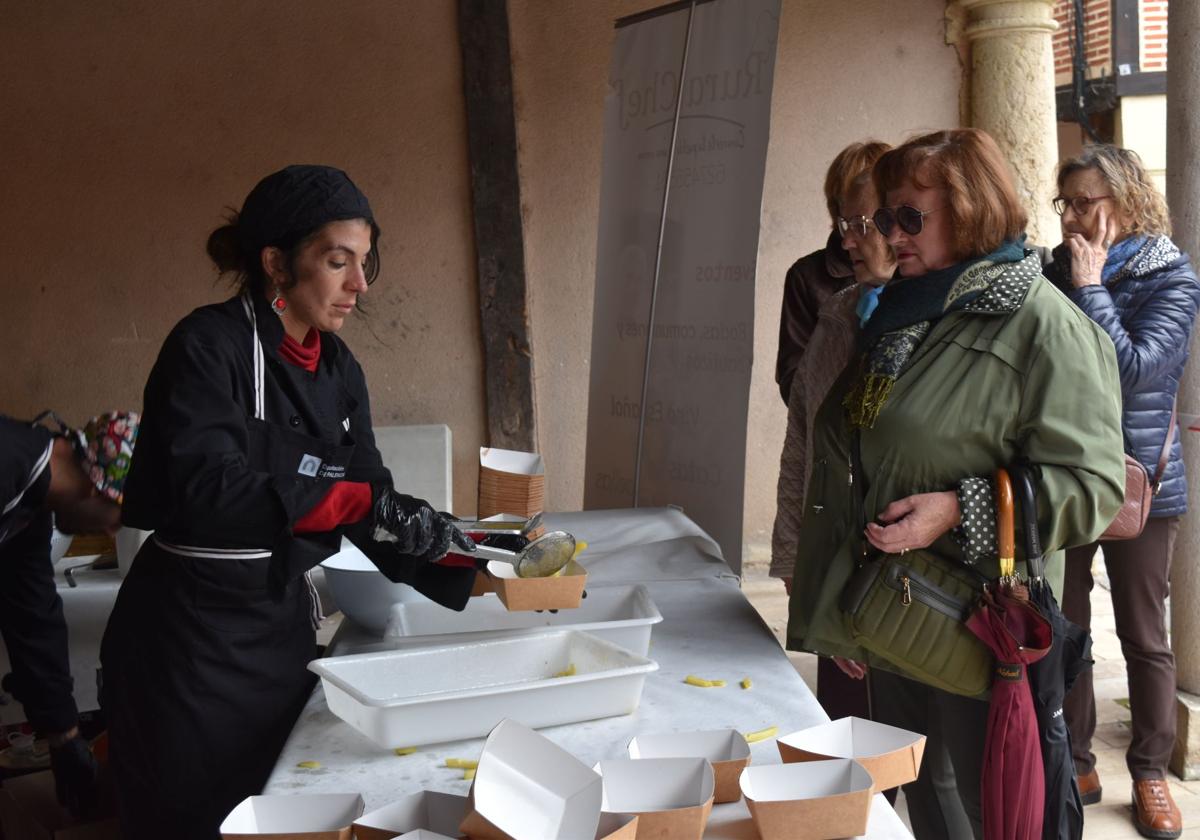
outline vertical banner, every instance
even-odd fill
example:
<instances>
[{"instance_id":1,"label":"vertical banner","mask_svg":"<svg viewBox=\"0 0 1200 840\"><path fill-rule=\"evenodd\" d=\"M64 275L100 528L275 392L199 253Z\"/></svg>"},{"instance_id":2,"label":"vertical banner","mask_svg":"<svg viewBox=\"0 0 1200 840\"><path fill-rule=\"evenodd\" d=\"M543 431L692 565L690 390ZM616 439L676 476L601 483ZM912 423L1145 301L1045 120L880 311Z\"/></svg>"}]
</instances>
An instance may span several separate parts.
<instances>
[{"instance_id":1,"label":"vertical banner","mask_svg":"<svg viewBox=\"0 0 1200 840\"><path fill-rule=\"evenodd\" d=\"M606 103L588 421L584 503L586 508L677 505L717 540L729 565L740 573L741 560L746 428L753 344L754 282L780 0L702 0L665 7L662 14L640 16L617 29Z\"/></svg>"}]
</instances>

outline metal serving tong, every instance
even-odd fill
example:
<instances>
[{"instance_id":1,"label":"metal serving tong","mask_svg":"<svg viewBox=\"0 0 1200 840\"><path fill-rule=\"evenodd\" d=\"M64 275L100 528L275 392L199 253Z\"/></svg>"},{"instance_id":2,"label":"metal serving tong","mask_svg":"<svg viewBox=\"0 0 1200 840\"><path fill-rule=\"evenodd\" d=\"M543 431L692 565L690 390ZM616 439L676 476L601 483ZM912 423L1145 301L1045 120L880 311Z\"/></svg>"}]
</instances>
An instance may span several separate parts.
<instances>
[{"instance_id":1,"label":"metal serving tong","mask_svg":"<svg viewBox=\"0 0 1200 840\"><path fill-rule=\"evenodd\" d=\"M456 548L454 553L480 560L503 562L513 566L519 578L543 578L555 575L569 563L575 554L576 540L573 535L563 531L551 531L530 542L523 548L514 552L477 543L473 552ZM456 523L463 531L475 530Z\"/></svg>"}]
</instances>

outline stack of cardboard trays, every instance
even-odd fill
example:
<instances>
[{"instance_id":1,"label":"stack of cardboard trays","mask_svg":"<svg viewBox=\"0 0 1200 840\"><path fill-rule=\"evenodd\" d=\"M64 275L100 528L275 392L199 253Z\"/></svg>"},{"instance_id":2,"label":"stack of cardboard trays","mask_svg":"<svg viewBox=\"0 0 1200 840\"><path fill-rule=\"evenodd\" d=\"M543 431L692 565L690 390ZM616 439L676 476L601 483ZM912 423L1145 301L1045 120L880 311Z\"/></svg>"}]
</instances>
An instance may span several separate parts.
<instances>
[{"instance_id":1,"label":"stack of cardboard trays","mask_svg":"<svg viewBox=\"0 0 1200 840\"><path fill-rule=\"evenodd\" d=\"M479 459L478 518L483 518L502 513L529 517L544 510L545 488L545 472L543 460L539 454L481 446Z\"/></svg>"}]
</instances>

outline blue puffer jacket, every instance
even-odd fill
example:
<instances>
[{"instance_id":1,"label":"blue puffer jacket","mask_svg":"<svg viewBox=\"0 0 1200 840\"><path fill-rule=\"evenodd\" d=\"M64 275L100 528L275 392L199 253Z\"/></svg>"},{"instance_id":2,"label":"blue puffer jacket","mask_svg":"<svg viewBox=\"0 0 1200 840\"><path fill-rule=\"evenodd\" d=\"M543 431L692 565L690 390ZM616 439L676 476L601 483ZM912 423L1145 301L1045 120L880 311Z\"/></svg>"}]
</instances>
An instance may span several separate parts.
<instances>
[{"instance_id":1,"label":"blue puffer jacket","mask_svg":"<svg viewBox=\"0 0 1200 840\"><path fill-rule=\"evenodd\" d=\"M1074 288L1070 282L1070 256L1064 244L1053 250L1053 263L1045 267L1045 274L1084 312L1108 333L1116 348L1124 406L1122 422L1126 451L1138 459L1153 478L1160 457L1182 373L1187 361L1192 328L1200 302L1200 282L1189 260L1167 236L1152 238L1105 284ZM1159 494L1154 498L1150 516L1179 516L1187 511L1187 485L1179 434L1177 429Z\"/></svg>"}]
</instances>

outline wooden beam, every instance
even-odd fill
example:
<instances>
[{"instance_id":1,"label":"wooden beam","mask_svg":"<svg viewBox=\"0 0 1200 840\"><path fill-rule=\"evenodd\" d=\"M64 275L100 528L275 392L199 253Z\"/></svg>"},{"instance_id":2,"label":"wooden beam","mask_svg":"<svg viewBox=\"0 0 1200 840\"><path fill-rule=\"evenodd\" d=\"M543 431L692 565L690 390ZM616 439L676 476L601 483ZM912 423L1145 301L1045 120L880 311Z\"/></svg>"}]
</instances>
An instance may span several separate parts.
<instances>
[{"instance_id":1,"label":"wooden beam","mask_svg":"<svg viewBox=\"0 0 1200 840\"><path fill-rule=\"evenodd\" d=\"M533 385L533 367L524 260L520 191L513 101L507 0L458 0L458 17L463 66L472 197L485 369L485 387L490 445L526 451L537 451Z\"/></svg>"}]
</instances>

